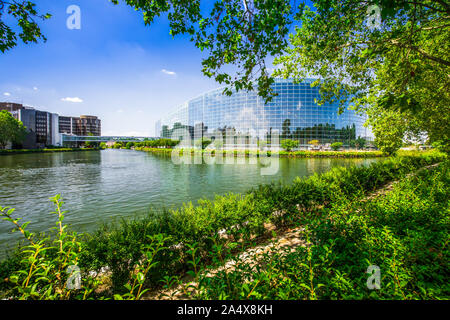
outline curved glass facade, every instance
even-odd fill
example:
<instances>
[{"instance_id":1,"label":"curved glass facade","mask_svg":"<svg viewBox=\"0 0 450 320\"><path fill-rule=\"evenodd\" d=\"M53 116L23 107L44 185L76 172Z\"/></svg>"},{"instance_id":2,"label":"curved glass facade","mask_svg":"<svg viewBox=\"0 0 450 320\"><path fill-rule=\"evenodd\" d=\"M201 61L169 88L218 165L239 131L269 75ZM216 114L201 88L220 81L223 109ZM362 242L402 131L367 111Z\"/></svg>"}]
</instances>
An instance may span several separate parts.
<instances>
[{"instance_id":1,"label":"curved glass facade","mask_svg":"<svg viewBox=\"0 0 450 320\"><path fill-rule=\"evenodd\" d=\"M307 145L310 140L317 140L323 145L338 141L343 142L345 146L352 140L361 137L372 141L372 134L370 129L363 126L367 117L356 114L353 110L345 110L343 114L338 115L338 105L333 103L319 106L314 102L320 98L318 86L313 88L310 85L313 80L306 80L299 84L295 84L290 80L284 80L278 79L272 86L274 90L279 95L266 105L256 92L239 91L230 96L223 95L223 88L213 90L188 101L156 123L156 135L165 138L171 138L176 129L187 129L192 138L202 137L213 138L219 133L223 133L227 130L231 130L237 135L256 136L260 139L266 139L274 130L278 130L281 139L294 139L299 141L301 145Z\"/></svg>"}]
</instances>

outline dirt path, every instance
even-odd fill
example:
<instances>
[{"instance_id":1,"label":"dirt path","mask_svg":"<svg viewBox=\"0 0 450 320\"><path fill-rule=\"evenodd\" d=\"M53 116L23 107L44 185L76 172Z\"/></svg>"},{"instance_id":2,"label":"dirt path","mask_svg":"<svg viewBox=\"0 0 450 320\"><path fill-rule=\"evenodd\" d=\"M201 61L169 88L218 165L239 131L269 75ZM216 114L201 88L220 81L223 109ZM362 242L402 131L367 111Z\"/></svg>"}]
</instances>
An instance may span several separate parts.
<instances>
[{"instance_id":1,"label":"dirt path","mask_svg":"<svg viewBox=\"0 0 450 320\"><path fill-rule=\"evenodd\" d=\"M288 247L293 251L300 246L305 246L305 241L303 240L301 235L304 229L302 228L294 228L286 230L268 243L262 244L246 250L232 259L227 261L223 266L209 271L206 276L211 277L221 271L226 270L230 272L234 270L237 263L242 263L254 267L258 264L262 263L261 258L273 252L280 252L280 249ZM183 299L191 299L187 292L193 292L196 283L192 281L192 278L185 277L180 285L173 289L159 291L150 293L142 299L156 299L165 300L172 299L176 300ZM266 229L268 228L272 229L274 225L266 225Z\"/></svg>"}]
</instances>

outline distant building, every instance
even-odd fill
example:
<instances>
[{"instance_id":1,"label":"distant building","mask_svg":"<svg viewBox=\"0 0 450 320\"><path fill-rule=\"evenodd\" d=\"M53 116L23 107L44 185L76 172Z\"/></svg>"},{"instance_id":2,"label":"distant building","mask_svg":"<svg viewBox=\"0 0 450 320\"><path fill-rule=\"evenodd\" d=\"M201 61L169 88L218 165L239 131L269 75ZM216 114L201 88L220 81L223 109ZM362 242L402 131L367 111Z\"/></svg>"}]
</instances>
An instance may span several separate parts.
<instances>
[{"instance_id":1,"label":"distant building","mask_svg":"<svg viewBox=\"0 0 450 320\"><path fill-rule=\"evenodd\" d=\"M73 125L73 117L61 116L59 118L59 131L60 133L69 134L74 134Z\"/></svg>"},{"instance_id":2,"label":"distant building","mask_svg":"<svg viewBox=\"0 0 450 320\"><path fill-rule=\"evenodd\" d=\"M75 117L59 116L59 133L69 134L81 136L86 136L90 135L97 136L101 136L101 120L94 116L82 115L79 117Z\"/></svg>"},{"instance_id":3,"label":"distant building","mask_svg":"<svg viewBox=\"0 0 450 320\"><path fill-rule=\"evenodd\" d=\"M28 130L28 134L24 142L22 147L27 149L42 148L48 146L61 146L61 133L72 135L85 136L91 135L96 136L101 136L101 120L94 116L89 116L83 115L79 117L75 117L59 116L58 114L37 110L33 108L24 106L22 104L5 102L0 102L0 110L8 110L17 120L21 121Z\"/></svg>"},{"instance_id":4,"label":"distant building","mask_svg":"<svg viewBox=\"0 0 450 320\"><path fill-rule=\"evenodd\" d=\"M0 111L4 110L8 111L12 113L16 112L21 109L24 108L22 104L6 102L0 102Z\"/></svg>"},{"instance_id":5,"label":"distant building","mask_svg":"<svg viewBox=\"0 0 450 320\"><path fill-rule=\"evenodd\" d=\"M78 118L75 118L77 123L77 131L76 135L83 136L91 135L96 136L100 136L101 134L101 121L96 116L82 115Z\"/></svg>"}]
</instances>

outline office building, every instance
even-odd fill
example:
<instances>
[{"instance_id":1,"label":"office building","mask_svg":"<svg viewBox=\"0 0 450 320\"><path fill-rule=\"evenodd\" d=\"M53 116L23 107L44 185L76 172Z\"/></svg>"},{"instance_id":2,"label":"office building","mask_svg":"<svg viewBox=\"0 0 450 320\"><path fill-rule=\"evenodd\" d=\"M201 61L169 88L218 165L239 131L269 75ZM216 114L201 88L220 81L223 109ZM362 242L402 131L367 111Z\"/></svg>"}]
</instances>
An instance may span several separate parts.
<instances>
[{"instance_id":1,"label":"office building","mask_svg":"<svg viewBox=\"0 0 450 320\"><path fill-rule=\"evenodd\" d=\"M90 135L97 136L101 136L101 120L94 116L87 116L83 115L79 117L75 117L59 116L58 114L37 110L33 108L24 106L22 104L6 102L0 102L0 110L8 110L17 119L22 122L29 132L22 147L27 149L42 148L49 146L61 146L61 134L65 134L81 136L86 136Z\"/></svg>"}]
</instances>

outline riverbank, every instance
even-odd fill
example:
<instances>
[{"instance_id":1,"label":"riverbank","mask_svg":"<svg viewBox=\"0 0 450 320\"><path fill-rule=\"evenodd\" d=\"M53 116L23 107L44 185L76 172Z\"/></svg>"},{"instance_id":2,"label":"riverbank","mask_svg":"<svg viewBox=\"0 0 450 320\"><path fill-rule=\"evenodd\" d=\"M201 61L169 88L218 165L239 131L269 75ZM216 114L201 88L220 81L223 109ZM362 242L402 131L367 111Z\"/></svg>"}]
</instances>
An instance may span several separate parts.
<instances>
[{"instance_id":1,"label":"riverbank","mask_svg":"<svg viewBox=\"0 0 450 320\"><path fill-rule=\"evenodd\" d=\"M353 199L342 197L330 207L307 213L287 228L277 228L277 236L267 242L228 258L225 263L207 268L191 279L149 295L151 299L281 299L398 299L402 300L417 299L448 299L450 292L448 285L448 251L446 247L448 236L448 204L445 199L449 198L449 162L443 162L421 168L399 179L364 197Z\"/></svg>"},{"instance_id":2,"label":"riverbank","mask_svg":"<svg viewBox=\"0 0 450 320\"><path fill-rule=\"evenodd\" d=\"M97 151L102 150L99 148L46 148L42 149L16 149L0 150L0 156L3 155L23 154L32 153L48 153L63 152L67 152L88 151Z\"/></svg>"},{"instance_id":3,"label":"riverbank","mask_svg":"<svg viewBox=\"0 0 450 320\"><path fill-rule=\"evenodd\" d=\"M176 286L187 274L201 285L198 298L219 296L224 299L281 298L325 298L333 292L338 292L330 298L353 299L369 298L374 293L362 287L361 277L366 277L367 263L383 266L382 275L411 275L406 285L401 286L406 298L444 297L446 293L441 291L440 270L433 269L434 262L427 258L421 268L397 272L411 245L418 256L426 254L431 247L438 257L443 247L441 241L447 234L439 233L439 238L410 238L396 251L398 232L425 225L424 235L432 235L427 231L442 227L442 214L447 214L448 171L441 171L431 176L420 176L421 184L416 180L408 184L411 188L404 192L407 196L397 211L390 210L398 197L394 196L381 206L361 207L363 198L392 180L405 180L408 174L422 167L444 161L446 155L430 152L419 155L392 158L363 167L336 168L324 174L296 180L290 185L270 184L250 191L245 195L233 194L200 201L196 207L191 202L178 209L151 212L142 220L124 220L121 224L105 226L93 234L87 235L70 234L64 229L55 230L55 237L39 241L23 232L33 242L29 250L34 260L24 253L18 253L0 265L0 276L14 281L0 285L3 291L19 297L30 298L30 291L42 288L36 298L42 299L67 297L73 299L110 297L117 299L142 298L147 289ZM301 265L294 265L280 256L276 268L287 267L299 280L310 279L311 271L318 275L312 282L300 282L311 287L309 291L300 283L290 291L289 283L271 287L267 273L252 272L248 281L242 281L250 274L221 272L219 278L201 277L209 268L218 266L265 239L270 239L281 230L299 225L313 231L304 235L305 244L331 233L327 240L298 253L293 259ZM77 264L82 269L83 290L74 292L59 286L61 279L66 279L65 266ZM396 287L389 285L376 292L375 298L398 298ZM321 267L315 267L323 258L333 262L326 270L342 270L340 274L330 273L320 278ZM422 276L421 269L437 279L426 283L425 292L415 276ZM372 229L363 225L377 220L377 227ZM43 271L49 276L44 280L34 275ZM332 289L321 294L319 283ZM420 212L428 208L434 209L421 218ZM288 281L289 277L281 275L279 280ZM303 269L302 264L309 265L314 269ZM382 243L388 244L386 248L377 248ZM341 277L346 273L357 278ZM60 210L59 199L53 199ZM274 291L269 287L286 289ZM346 285L350 281L358 286ZM362 247L369 255L360 252ZM422 198L430 202L423 204ZM426 243L425 247L415 244ZM412 188L419 185L425 188ZM442 168L449 168L447 163Z\"/></svg>"},{"instance_id":4,"label":"riverbank","mask_svg":"<svg viewBox=\"0 0 450 320\"><path fill-rule=\"evenodd\" d=\"M264 156L270 156L273 154L281 157L304 158L367 158L384 157L383 153L379 151L305 151L295 151L289 152L287 151L271 152L264 153ZM231 156L240 157L248 157L253 156L260 157L260 151L240 150L227 150L222 152L223 157ZM151 153L171 155L174 149L166 148L135 147L134 150L147 152ZM203 150L193 150L188 150L192 156L197 152L205 153L215 155L215 151ZM180 155L183 155L184 150L180 150Z\"/></svg>"}]
</instances>

